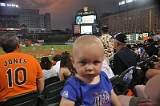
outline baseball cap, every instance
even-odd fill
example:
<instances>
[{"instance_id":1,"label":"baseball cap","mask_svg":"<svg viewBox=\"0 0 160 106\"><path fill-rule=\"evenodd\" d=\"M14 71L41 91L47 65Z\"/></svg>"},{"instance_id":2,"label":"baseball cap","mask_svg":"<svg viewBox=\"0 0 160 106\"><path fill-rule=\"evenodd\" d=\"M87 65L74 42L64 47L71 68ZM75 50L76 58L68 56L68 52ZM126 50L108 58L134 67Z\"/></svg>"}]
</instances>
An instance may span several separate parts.
<instances>
[{"instance_id":1,"label":"baseball cap","mask_svg":"<svg viewBox=\"0 0 160 106\"><path fill-rule=\"evenodd\" d=\"M41 63L42 63L46 64L50 62L49 58L47 57L42 57L41 59Z\"/></svg>"},{"instance_id":2,"label":"baseball cap","mask_svg":"<svg viewBox=\"0 0 160 106\"><path fill-rule=\"evenodd\" d=\"M126 43L126 41L127 39L125 34L119 33L121 34L117 34L115 37L115 39L119 41L119 42Z\"/></svg>"}]
</instances>

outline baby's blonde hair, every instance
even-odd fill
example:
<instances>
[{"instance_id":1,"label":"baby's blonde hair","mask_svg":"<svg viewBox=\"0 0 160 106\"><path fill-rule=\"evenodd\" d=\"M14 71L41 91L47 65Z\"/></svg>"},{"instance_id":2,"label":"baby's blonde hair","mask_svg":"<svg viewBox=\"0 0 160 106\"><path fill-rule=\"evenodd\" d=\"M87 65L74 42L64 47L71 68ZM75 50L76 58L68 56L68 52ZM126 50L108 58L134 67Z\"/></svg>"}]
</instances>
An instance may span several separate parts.
<instances>
[{"instance_id":1,"label":"baby's blonde hair","mask_svg":"<svg viewBox=\"0 0 160 106\"><path fill-rule=\"evenodd\" d=\"M96 46L99 46L100 49L101 47L103 51L104 49L102 42L101 43L100 39L93 35L84 35L76 39L73 45L72 51L72 55L75 49L79 49L84 48L82 47L88 48Z\"/></svg>"}]
</instances>

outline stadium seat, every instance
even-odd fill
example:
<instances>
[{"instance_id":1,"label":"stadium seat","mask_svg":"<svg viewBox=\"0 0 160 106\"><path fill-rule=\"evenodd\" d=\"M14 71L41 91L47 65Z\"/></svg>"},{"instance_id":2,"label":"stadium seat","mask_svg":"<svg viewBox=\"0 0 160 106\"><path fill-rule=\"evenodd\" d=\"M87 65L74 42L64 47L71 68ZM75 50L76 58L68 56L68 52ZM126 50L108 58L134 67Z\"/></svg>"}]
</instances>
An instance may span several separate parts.
<instances>
[{"instance_id":1,"label":"stadium seat","mask_svg":"<svg viewBox=\"0 0 160 106\"><path fill-rule=\"evenodd\" d=\"M2 102L1 106L37 106L38 102L38 92L37 91L34 91L26 93L11 97L12 98L9 98L3 102Z\"/></svg>"},{"instance_id":2,"label":"stadium seat","mask_svg":"<svg viewBox=\"0 0 160 106\"><path fill-rule=\"evenodd\" d=\"M146 64L148 63L152 60L156 59L158 57L156 55L152 55L152 56L143 61L142 61L138 63L137 62L137 66L142 67Z\"/></svg>"},{"instance_id":3,"label":"stadium seat","mask_svg":"<svg viewBox=\"0 0 160 106\"><path fill-rule=\"evenodd\" d=\"M120 77L116 80L115 84L116 83L114 87L113 88L115 92L117 95L126 94L127 93L127 89L129 84L127 82L123 81L123 79L126 73L128 73L131 69L135 70L135 68L136 67L132 66L130 67L121 73L122 74L118 76Z\"/></svg>"},{"instance_id":4,"label":"stadium seat","mask_svg":"<svg viewBox=\"0 0 160 106\"><path fill-rule=\"evenodd\" d=\"M119 75L115 75L114 77L110 78L111 84L112 82L112 87L114 87L117 82L118 78L119 80Z\"/></svg>"},{"instance_id":5,"label":"stadium seat","mask_svg":"<svg viewBox=\"0 0 160 106\"><path fill-rule=\"evenodd\" d=\"M56 103L57 104L60 100L61 98L60 93L64 86L65 82L65 80L61 80L63 81L60 81L47 85L42 92L41 95L45 95L48 96L48 104L47 105L51 104L55 104Z\"/></svg>"},{"instance_id":6,"label":"stadium seat","mask_svg":"<svg viewBox=\"0 0 160 106\"><path fill-rule=\"evenodd\" d=\"M152 55L152 56L143 61L139 62L136 67L140 67L141 68L141 72L139 76L139 79L137 84L145 84L145 75L146 71L151 67L149 65L151 61L157 58L157 56L156 55Z\"/></svg>"},{"instance_id":7,"label":"stadium seat","mask_svg":"<svg viewBox=\"0 0 160 106\"><path fill-rule=\"evenodd\" d=\"M58 76L54 76L52 77L51 77L45 80L45 87L48 85L61 80L59 78Z\"/></svg>"},{"instance_id":8,"label":"stadium seat","mask_svg":"<svg viewBox=\"0 0 160 106\"><path fill-rule=\"evenodd\" d=\"M134 86L138 84L139 84L139 80L141 80L141 76L142 72L140 67L136 66L134 69L133 74L132 72L133 77L131 81L128 86L129 89L133 89Z\"/></svg>"},{"instance_id":9,"label":"stadium seat","mask_svg":"<svg viewBox=\"0 0 160 106\"><path fill-rule=\"evenodd\" d=\"M48 106L59 106L60 102L56 102L58 103L55 103L47 105Z\"/></svg>"}]
</instances>

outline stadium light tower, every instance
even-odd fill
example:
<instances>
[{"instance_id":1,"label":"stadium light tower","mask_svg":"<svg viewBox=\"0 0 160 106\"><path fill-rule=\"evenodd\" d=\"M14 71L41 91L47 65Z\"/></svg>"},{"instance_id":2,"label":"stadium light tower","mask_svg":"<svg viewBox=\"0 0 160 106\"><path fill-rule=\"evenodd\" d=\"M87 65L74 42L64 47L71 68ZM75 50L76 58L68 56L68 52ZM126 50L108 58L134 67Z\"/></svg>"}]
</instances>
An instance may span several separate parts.
<instances>
[{"instance_id":1,"label":"stadium light tower","mask_svg":"<svg viewBox=\"0 0 160 106\"><path fill-rule=\"evenodd\" d=\"M126 3L130 3L134 1L132 0L126 0Z\"/></svg>"},{"instance_id":2,"label":"stadium light tower","mask_svg":"<svg viewBox=\"0 0 160 106\"><path fill-rule=\"evenodd\" d=\"M121 1L120 3L119 1L119 12L120 10L120 6L124 5L126 2L125 1Z\"/></svg>"},{"instance_id":3,"label":"stadium light tower","mask_svg":"<svg viewBox=\"0 0 160 106\"><path fill-rule=\"evenodd\" d=\"M119 5L119 10L120 12L120 7L123 5L127 4L127 10L128 8L128 4L133 2L138 0L122 0L124 1L120 1L118 5Z\"/></svg>"}]
</instances>

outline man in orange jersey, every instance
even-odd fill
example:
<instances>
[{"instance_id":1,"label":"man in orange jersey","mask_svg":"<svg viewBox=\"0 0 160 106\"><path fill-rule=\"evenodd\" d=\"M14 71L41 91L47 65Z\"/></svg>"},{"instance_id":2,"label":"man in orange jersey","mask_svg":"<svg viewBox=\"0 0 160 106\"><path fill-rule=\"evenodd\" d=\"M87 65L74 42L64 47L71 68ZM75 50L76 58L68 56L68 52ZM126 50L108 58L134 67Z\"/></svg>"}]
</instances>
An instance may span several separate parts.
<instances>
[{"instance_id":1,"label":"man in orange jersey","mask_svg":"<svg viewBox=\"0 0 160 106\"><path fill-rule=\"evenodd\" d=\"M5 34L1 36L0 37L0 45L2 48L5 53L6 51L6 54L2 55L0 55L0 102L2 102L7 99L13 96L21 94L28 92L34 91L39 90L37 91L42 92L44 88L44 79L42 71L39 63L33 56L26 54L24 54L20 53L21 50L19 42L20 42L18 37L14 34Z\"/></svg>"}]
</instances>

